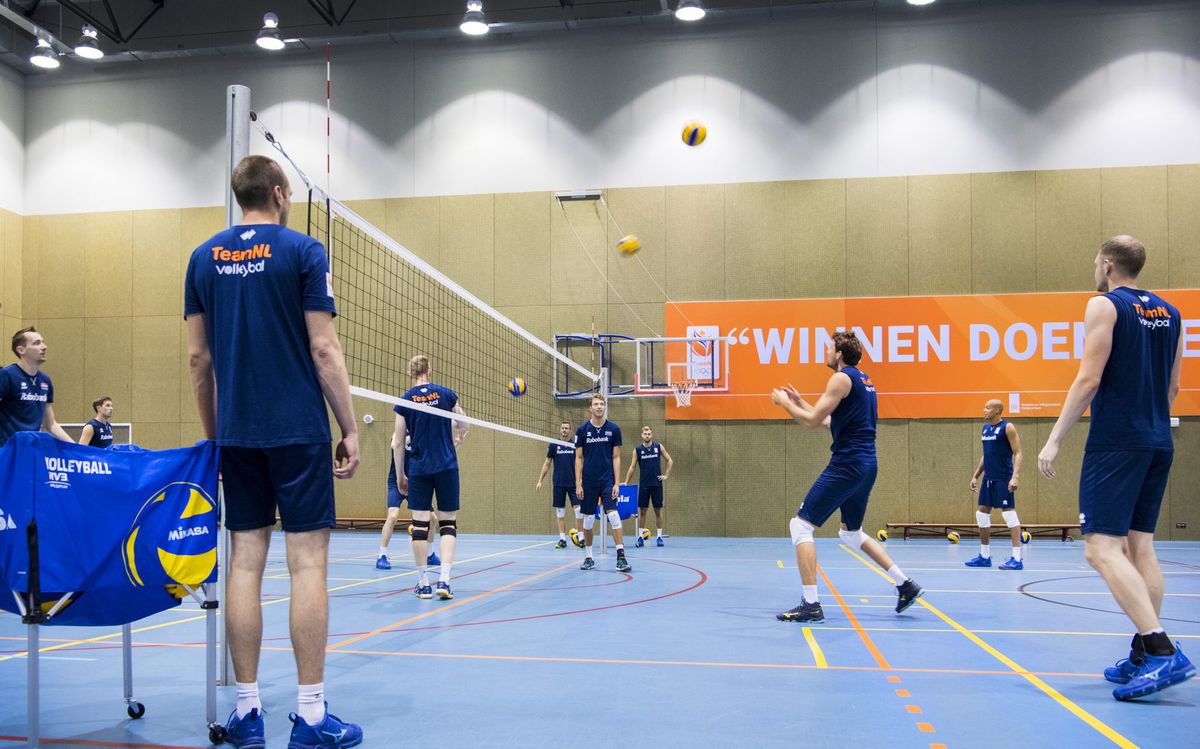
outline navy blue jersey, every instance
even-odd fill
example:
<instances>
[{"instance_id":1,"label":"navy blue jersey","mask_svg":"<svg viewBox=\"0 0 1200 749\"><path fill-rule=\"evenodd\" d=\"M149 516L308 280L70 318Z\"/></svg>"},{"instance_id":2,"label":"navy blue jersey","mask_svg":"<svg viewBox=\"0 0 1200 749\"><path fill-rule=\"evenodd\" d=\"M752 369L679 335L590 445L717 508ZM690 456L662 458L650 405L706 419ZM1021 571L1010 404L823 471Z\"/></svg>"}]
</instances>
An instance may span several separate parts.
<instances>
[{"instance_id":1,"label":"navy blue jersey","mask_svg":"<svg viewBox=\"0 0 1200 749\"><path fill-rule=\"evenodd\" d=\"M113 442L112 429L111 424L101 422L96 419L90 419L87 423L93 427L93 434L88 444L93 447L106 448L110 448Z\"/></svg>"},{"instance_id":2,"label":"navy blue jersey","mask_svg":"<svg viewBox=\"0 0 1200 749\"><path fill-rule=\"evenodd\" d=\"M405 418L408 431L411 437L407 471L410 476L422 476L458 468L457 457L452 434L452 419L433 415L395 405L394 410ZM430 383L413 387L403 395L403 399L449 412L458 404L458 397L450 388Z\"/></svg>"},{"instance_id":3,"label":"navy blue jersey","mask_svg":"<svg viewBox=\"0 0 1200 749\"><path fill-rule=\"evenodd\" d=\"M582 483L586 486L604 486L616 484L613 469L613 448L622 446L621 430L616 424L606 420L602 426L596 428L589 419L579 426L576 433L576 446L583 454Z\"/></svg>"},{"instance_id":4,"label":"navy blue jersey","mask_svg":"<svg viewBox=\"0 0 1200 749\"><path fill-rule=\"evenodd\" d=\"M1116 308L1117 316L1112 335L1112 347L1096 394L1091 402L1091 422L1085 450L1142 450L1165 451L1174 450L1170 432L1168 391L1181 331L1180 313L1174 307L1151 292L1121 287L1105 294Z\"/></svg>"},{"instance_id":5,"label":"navy blue jersey","mask_svg":"<svg viewBox=\"0 0 1200 749\"><path fill-rule=\"evenodd\" d=\"M389 449L389 463L388 486L395 486L397 481L397 472L393 453ZM403 455L403 467L407 475L409 464L410 449L406 446Z\"/></svg>"},{"instance_id":6,"label":"navy blue jersey","mask_svg":"<svg viewBox=\"0 0 1200 749\"><path fill-rule=\"evenodd\" d=\"M548 447L546 457L553 461L553 487L575 487L575 448L551 443Z\"/></svg>"},{"instance_id":7,"label":"navy blue jersey","mask_svg":"<svg viewBox=\"0 0 1200 749\"><path fill-rule=\"evenodd\" d=\"M635 448L635 452L639 467L639 485L649 487L663 485L658 477L662 475L661 464L661 445L655 441L648 446L639 443Z\"/></svg>"},{"instance_id":8,"label":"navy blue jersey","mask_svg":"<svg viewBox=\"0 0 1200 749\"><path fill-rule=\"evenodd\" d=\"M14 363L0 370L0 445L4 444L14 434L21 431L40 431L47 404L53 403L53 386L49 377L40 371L30 378L19 365Z\"/></svg>"},{"instance_id":9,"label":"navy blue jersey","mask_svg":"<svg viewBox=\"0 0 1200 749\"><path fill-rule=\"evenodd\" d=\"M184 315L203 314L216 377L217 417L217 440L220 445L263 448L295 444L329 442L331 438L325 403L312 359L305 317L307 311L335 312L328 262L322 245L312 238L275 224L234 227L219 233L193 251L186 272Z\"/></svg>"},{"instance_id":10,"label":"navy blue jersey","mask_svg":"<svg viewBox=\"0 0 1200 749\"><path fill-rule=\"evenodd\" d=\"M999 480L1008 481L1013 475L1013 454L1010 442L1006 433L1007 421L1001 420L997 425L986 423L982 426L981 435L983 452L984 478L988 480Z\"/></svg>"},{"instance_id":11,"label":"navy blue jersey","mask_svg":"<svg viewBox=\"0 0 1200 749\"><path fill-rule=\"evenodd\" d=\"M832 412L830 427L833 439L831 450L835 458L851 460L876 459L875 443L877 415L877 399L875 388L868 375L855 367L847 366L840 371L851 379L851 390Z\"/></svg>"}]
</instances>

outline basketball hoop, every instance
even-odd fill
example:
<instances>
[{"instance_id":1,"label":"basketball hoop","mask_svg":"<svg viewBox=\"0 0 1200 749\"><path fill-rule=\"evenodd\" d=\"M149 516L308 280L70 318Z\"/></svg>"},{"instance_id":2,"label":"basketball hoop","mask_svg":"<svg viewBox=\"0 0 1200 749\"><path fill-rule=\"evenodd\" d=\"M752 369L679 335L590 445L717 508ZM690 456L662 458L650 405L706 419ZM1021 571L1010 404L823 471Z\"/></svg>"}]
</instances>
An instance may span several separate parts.
<instances>
[{"instance_id":1,"label":"basketball hoop","mask_svg":"<svg viewBox=\"0 0 1200 749\"><path fill-rule=\"evenodd\" d=\"M687 407L691 405L691 396L698 384L696 380L684 380L675 382L671 385L677 407Z\"/></svg>"}]
</instances>

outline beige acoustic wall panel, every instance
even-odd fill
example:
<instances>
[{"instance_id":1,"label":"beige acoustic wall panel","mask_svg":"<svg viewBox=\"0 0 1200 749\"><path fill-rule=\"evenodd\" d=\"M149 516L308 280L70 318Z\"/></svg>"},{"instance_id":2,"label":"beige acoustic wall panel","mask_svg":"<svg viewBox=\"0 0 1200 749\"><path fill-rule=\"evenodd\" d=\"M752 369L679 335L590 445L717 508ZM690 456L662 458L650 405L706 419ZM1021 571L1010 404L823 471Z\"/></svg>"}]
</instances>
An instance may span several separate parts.
<instances>
[{"instance_id":1,"label":"beige acoustic wall panel","mask_svg":"<svg viewBox=\"0 0 1200 749\"><path fill-rule=\"evenodd\" d=\"M1160 518L1156 534L1158 538L1195 541L1200 540L1200 504L1197 500L1197 489L1200 485L1200 462L1189 456L1200 455L1200 418L1192 417L1181 419L1181 426L1172 430L1175 444L1175 457L1172 465L1168 489L1169 503L1169 512L1164 512Z\"/></svg>"},{"instance_id":2,"label":"beige acoustic wall panel","mask_svg":"<svg viewBox=\"0 0 1200 749\"><path fill-rule=\"evenodd\" d=\"M784 208L779 219L784 225L785 259L783 270L786 277L788 298L838 297L846 295L846 180L815 180L785 183Z\"/></svg>"},{"instance_id":3,"label":"beige acoustic wall panel","mask_svg":"<svg viewBox=\"0 0 1200 749\"><path fill-rule=\"evenodd\" d=\"M973 293L1019 293L1033 291L1036 287L1035 172L1012 172L972 174L972 253Z\"/></svg>"},{"instance_id":4,"label":"beige acoustic wall panel","mask_svg":"<svg viewBox=\"0 0 1200 749\"><path fill-rule=\"evenodd\" d=\"M666 271L667 283L665 287L669 297L676 301L701 301L726 299L724 203L725 186L720 185L703 186L681 186L667 187L665 194Z\"/></svg>"},{"instance_id":5,"label":"beige acoustic wall panel","mask_svg":"<svg viewBox=\"0 0 1200 749\"><path fill-rule=\"evenodd\" d=\"M90 317L127 316L132 315L133 269L133 216L131 211L86 214L84 223L85 314Z\"/></svg>"},{"instance_id":6,"label":"beige acoustic wall panel","mask_svg":"<svg viewBox=\"0 0 1200 749\"><path fill-rule=\"evenodd\" d=\"M381 230L386 231L385 227L387 218L386 205L386 199L365 199L365 200L345 201L346 206L366 221ZM293 207L294 220L289 221L290 228L306 234L307 210L298 211ZM324 237L317 238L324 243Z\"/></svg>"},{"instance_id":7,"label":"beige acoustic wall panel","mask_svg":"<svg viewBox=\"0 0 1200 749\"><path fill-rule=\"evenodd\" d=\"M791 191L787 182L764 182L726 185L724 207L724 272L726 280L726 296L730 299L776 299L788 297L792 285L788 265L789 252L786 219Z\"/></svg>"},{"instance_id":8,"label":"beige acoustic wall panel","mask_svg":"<svg viewBox=\"0 0 1200 749\"><path fill-rule=\"evenodd\" d=\"M38 266L36 291L38 319L57 318L83 318L87 313L85 302L87 282L85 251L85 227L86 217L83 213L43 217L39 231Z\"/></svg>"},{"instance_id":9,"label":"beige acoustic wall panel","mask_svg":"<svg viewBox=\"0 0 1200 749\"><path fill-rule=\"evenodd\" d=\"M491 306L495 301L495 198L492 194L445 197L440 199L439 208L441 255L438 268L447 276Z\"/></svg>"},{"instance_id":10,"label":"beige acoustic wall panel","mask_svg":"<svg viewBox=\"0 0 1200 749\"><path fill-rule=\"evenodd\" d=\"M1038 501L1036 515L1026 512L1021 519L1027 523L1078 523L1078 491L1083 455L1089 423L1087 419L1081 419L1063 443L1054 464L1056 475L1055 479L1045 479L1037 469L1037 457L1044 446L1055 423L1054 419L1037 419L1036 438L1029 427L1022 430L1022 436L1028 451L1026 466L1022 470L1022 483L1027 491L1031 480L1035 483ZM1022 427L1027 423L1022 419Z\"/></svg>"},{"instance_id":11,"label":"beige acoustic wall panel","mask_svg":"<svg viewBox=\"0 0 1200 749\"><path fill-rule=\"evenodd\" d=\"M129 406L132 401L132 364L133 358L132 317L90 317L85 319L84 372L83 401L78 407L84 418L91 418L94 413L90 403L98 397L108 396L114 399L114 408L118 402Z\"/></svg>"},{"instance_id":12,"label":"beige acoustic wall panel","mask_svg":"<svg viewBox=\"0 0 1200 749\"><path fill-rule=\"evenodd\" d=\"M666 288L665 187L611 189L605 193L611 215L607 222L607 243L604 254L606 271L613 286L608 291L609 303L658 303L666 301L663 293ZM621 239L628 234L636 234L643 247L634 254L625 254L615 249Z\"/></svg>"},{"instance_id":13,"label":"beige acoustic wall panel","mask_svg":"<svg viewBox=\"0 0 1200 749\"><path fill-rule=\"evenodd\" d=\"M726 461L726 436L724 427L716 423L682 422L669 422L663 429L662 440L676 461L672 476L665 490L666 518L666 533L679 536L702 535L727 536L725 507L727 486L725 479ZM629 439L623 431L623 436L628 445Z\"/></svg>"},{"instance_id":14,"label":"beige acoustic wall panel","mask_svg":"<svg viewBox=\"0 0 1200 749\"><path fill-rule=\"evenodd\" d=\"M40 216L22 218L22 250L20 283L22 300L21 305L22 317L27 320L36 319L39 307L38 302L38 274L42 232L45 219Z\"/></svg>"},{"instance_id":15,"label":"beige acoustic wall panel","mask_svg":"<svg viewBox=\"0 0 1200 749\"><path fill-rule=\"evenodd\" d=\"M130 420L137 422L179 422L183 419L182 406L185 396L191 393L190 381L183 381L179 362L187 346L182 337L178 316L139 316L132 318L132 388L129 402L114 405L127 417L116 421Z\"/></svg>"},{"instance_id":16,"label":"beige acoustic wall panel","mask_svg":"<svg viewBox=\"0 0 1200 749\"><path fill-rule=\"evenodd\" d=\"M1168 278L1171 288L1200 288L1200 165L1168 166L1168 241L1169 247Z\"/></svg>"},{"instance_id":17,"label":"beige acoustic wall panel","mask_svg":"<svg viewBox=\"0 0 1200 749\"><path fill-rule=\"evenodd\" d=\"M1128 234L1140 240L1147 248L1147 263L1138 279L1140 287L1152 289L1168 287L1171 282L1169 277L1168 186L1168 166L1101 169L1102 189L1103 237Z\"/></svg>"},{"instance_id":18,"label":"beige acoustic wall panel","mask_svg":"<svg viewBox=\"0 0 1200 749\"><path fill-rule=\"evenodd\" d=\"M903 177L846 180L846 225L847 229L846 266L847 296L895 296L908 294L909 283L907 178Z\"/></svg>"},{"instance_id":19,"label":"beige acoustic wall panel","mask_svg":"<svg viewBox=\"0 0 1200 749\"><path fill-rule=\"evenodd\" d=\"M775 536L780 532L780 520L788 515L785 462L786 452L785 424L781 422L755 422L746 424L731 424L725 427L725 535L743 537Z\"/></svg>"},{"instance_id":20,"label":"beige acoustic wall panel","mask_svg":"<svg viewBox=\"0 0 1200 749\"><path fill-rule=\"evenodd\" d=\"M581 201L561 203L555 200L551 212L551 301L553 305L600 303L607 303L609 291L603 277L608 249L605 213L600 201Z\"/></svg>"},{"instance_id":21,"label":"beige acoustic wall panel","mask_svg":"<svg viewBox=\"0 0 1200 749\"><path fill-rule=\"evenodd\" d=\"M1103 236L1101 208L1101 178L1099 170L1083 170L1042 171L1035 174L1036 189L1037 291L1048 292L1093 290L1092 266Z\"/></svg>"},{"instance_id":22,"label":"beige acoustic wall panel","mask_svg":"<svg viewBox=\"0 0 1200 749\"><path fill-rule=\"evenodd\" d=\"M552 198L547 192L500 194L495 195L495 306L549 306L551 301L550 224Z\"/></svg>"},{"instance_id":23,"label":"beige acoustic wall panel","mask_svg":"<svg viewBox=\"0 0 1200 749\"><path fill-rule=\"evenodd\" d=\"M917 176L908 178L908 235L909 293L913 295L948 294L970 294L972 286L971 265L971 202L970 175Z\"/></svg>"},{"instance_id":24,"label":"beige acoustic wall panel","mask_svg":"<svg viewBox=\"0 0 1200 749\"><path fill-rule=\"evenodd\" d=\"M180 439L180 426L178 421L172 422L158 422L136 421L133 425L133 439L134 443L146 449L155 450L162 450L175 448L183 446L189 446L195 442L182 443ZM125 421L118 412L114 412L114 421Z\"/></svg>"},{"instance_id":25,"label":"beige acoustic wall panel","mask_svg":"<svg viewBox=\"0 0 1200 749\"><path fill-rule=\"evenodd\" d=\"M47 360L41 370L51 377L54 388L54 409L57 420L61 422L78 422L90 417L90 407L83 407L87 391L85 373L86 321L84 317L64 318L26 319L26 324L35 325L47 344Z\"/></svg>"},{"instance_id":26,"label":"beige acoustic wall panel","mask_svg":"<svg viewBox=\"0 0 1200 749\"><path fill-rule=\"evenodd\" d=\"M458 515L458 525L462 533L497 533L496 522L497 499L503 494L495 482L496 439L498 434L494 430L472 427L465 441L458 449L461 492L461 508Z\"/></svg>"},{"instance_id":27,"label":"beige acoustic wall panel","mask_svg":"<svg viewBox=\"0 0 1200 749\"><path fill-rule=\"evenodd\" d=\"M189 363L189 341L186 320L180 320L178 324L180 345L178 351L178 377L180 384L179 396L180 400L179 414L182 422L199 422L200 419L191 381L191 373Z\"/></svg>"},{"instance_id":28,"label":"beige acoustic wall panel","mask_svg":"<svg viewBox=\"0 0 1200 749\"><path fill-rule=\"evenodd\" d=\"M888 420L879 422L877 430L878 475L864 523L865 529L882 528L886 522L895 522L894 518L911 517L910 507L912 503L914 487L910 487L908 468L912 440L909 429L914 422Z\"/></svg>"},{"instance_id":29,"label":"beige acoustic wall panel","mask_svg":"<svg viewBox=\"0 0 1200 749\"><path fill-rule=\"evenodd\" d=\"M180 269L186 269L188 261L194 249L217 233L227 228L225 224L225 213L223 207L204 207L202 208L186 208L181 210L181 240L180 249L182 264ZM182 290L182 274L179 283Z\"/></svg>"},{"instance_id":30,"label":"beige acoustic wall panel","mask_svg":"<svg viewBox=\"0 0 1200 749\"><path fill-rule=\"evenodd\" d=\"M913 522L948 522L965 523L973 520L978 498L969 491L970 476L976 465L973 448L979 437L977 425L954 420L915 420L909 423L909 513Z\"/></svg>"},{"instance_id":31,"label":"beige acoustic wall panel","mask_svg":"<svg viewBox=\"0 0 1200 749\"><path fill-rule=\"evenodd\" d=\"M8 211L0 211L0 244L3 248L0 258L0 314L18 318L22 317L22 301L23 265L24 218Z\"/></svg>"},{"instance_id":32,"label":"beige acoustic wall panel","mask_svg":"<svg viewBox=\"0 0 1200 749\"><path fill-rule=\"evenodd\" d=\"M132 314L137 316L166 315L181 316L183 283L186 262L180 252L183 236L182 211L178 209L135 211L132 215Z\"/></svg>"},{"instance_id":33,"label":"beige acoustic wall panel","mask_svg":"<svg viewBox=\"0 0 1200 749\"><path fill-rule=\"evenodd\" d=\"M436 268L440 268L440 209L439 198L432 197L422 198L395 198L385 200L385 223L381 226L388 235L410 251Z\"/></svg>"},{"instance_id":34,"label":"beige acoustic wall panel","mask_svg":"<svg viewBox=\"0 0 1200 749\"><path fill-rule=\"evenodd\" d=\"M664 316L664 304L646 303L633 305L609 304L607 314L607 325L604 332L637 337L659 337L665 335ZM636 346L631 343L613 345L610 363L610 382L614 384L630 385L634 383L636 371Z\"/></svg>"},{"instance_id":35,"label":"beige acoustic wall panel","mask_svg":"<svg viewBox=\"0 0 1200 749\"><path fill-rule=\"evenodd\" d=\"M497 432L494 437L495 453L493 478L495 498L495 533L543 533L556 532L551 506L552 471L548 473L540 491L535 488L540 469L546 457L547 443ZM572 526L575 520L567 504L568 524Z\"/></svg>"}]
</instances>

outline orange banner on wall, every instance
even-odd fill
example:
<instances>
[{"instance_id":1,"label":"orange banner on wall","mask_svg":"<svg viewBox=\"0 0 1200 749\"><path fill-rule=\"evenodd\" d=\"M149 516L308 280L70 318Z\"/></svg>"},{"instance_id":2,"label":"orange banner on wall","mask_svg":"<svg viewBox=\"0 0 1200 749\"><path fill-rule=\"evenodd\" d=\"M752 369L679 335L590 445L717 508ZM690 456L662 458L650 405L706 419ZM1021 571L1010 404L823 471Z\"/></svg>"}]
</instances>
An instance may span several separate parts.
<instances>
[{"instance_id":1,"label":"orange banner on wall","mask_svg":"<svg viewBox=\"0 0 1200 749\"><path fill-rule=\"evenodd\" d=\"M689 407L678 407L668 398L667 419L708 420L785 419L788 415L770 401L771 389L791 382L811 402L823 392L831 372L824 364L826 343L836 329L853 329L865 346L861 366L877 387L880 418L979 418L986 399L1001 398L1009 416L1057 417L1068 389L1077 372L1083 348L1085 306L1092 293L1039 293L1029 294L741 301L669 303L665 306L666 336L674 337L719 330L728 340L728 391L710 394L698 388ZM1161 291L1161 296L1179 309L1183 318L1184 354L1182 389L1172 413L1176 415L1200 415L1200 290Z\"/></svg>"}]
</instances>

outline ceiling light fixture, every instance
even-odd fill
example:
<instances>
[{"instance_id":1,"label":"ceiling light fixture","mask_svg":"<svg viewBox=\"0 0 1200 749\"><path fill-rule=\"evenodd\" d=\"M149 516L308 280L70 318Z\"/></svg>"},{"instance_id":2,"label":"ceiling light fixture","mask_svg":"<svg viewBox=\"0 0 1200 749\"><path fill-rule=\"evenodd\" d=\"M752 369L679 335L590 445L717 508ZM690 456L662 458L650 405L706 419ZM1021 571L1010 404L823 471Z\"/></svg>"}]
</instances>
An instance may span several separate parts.
<instances>
[{"instance_id":1,"label":"ceiling light fixture","mask_svg":"<svg viewBox=\"0 0 1200 749\"><path fill-rule=\"evenodd\" d=\"M74 49L76 55L89 60L97 60L103 58L105 53L100 48L98 42L98 32L92 25L84 25L81 30L81 36Z\"/></svg>"},{"instance_id":2,"label":"ceiling light fixture","mask_svg":"<svg viewBox=\"0 0 1200 749\"><path fill-rule=\"evenodd\" d=\"M486 35L489 31L489 27L482 10L483 6L482 0L468 0L467 5L467 10L460 25L460 29L463 33L474 36Z\"/></svg>"},{"instance_id":3,"label":"ceiling light fixture","mask_svg":"<svg viewBox=\"0 0 1200 749\"><path fill-rule=\"evenodd\" d=\"M687 22L697 21L705 17L706 12L703 6L699 0L680 0L675 11L675 17L679 20Z\"/></svg>"},{"instance_id":4,"label":"ceiling light fixture","mask_svg":"<svg viewBox=\"0 0 1200 749\"><path fill-rule=\"evenodd\" d=\"M908 4L916 6L922 6L932 4L936 0L907 0Z\"/></svg>"},{"instance_id":5,"label":"ceiling light fixture","mask_svg":"<svg viewBox=\"0 0 1200 749\"><path fill-rule=\"evenodd\" d=\"M258 34L256 40L256 44L263 49L271 51L276 51L284 49L285 43L281 38L278 30L279 20L276 14L268 12L263 17L263 27Z\"/></svg>"},{"instance_id":6,"label":"ceiling light fixture","mask_svg":"<svg viewBox=\"0 0 1200 749\"><path fill-rule=\"evenodd\" d=\"M34 66L45 69L56 69L61 65L57 54L52 47L48 40L38 37L34 52L30 57L30 61Z\"/></svg>"}]
</instances>

